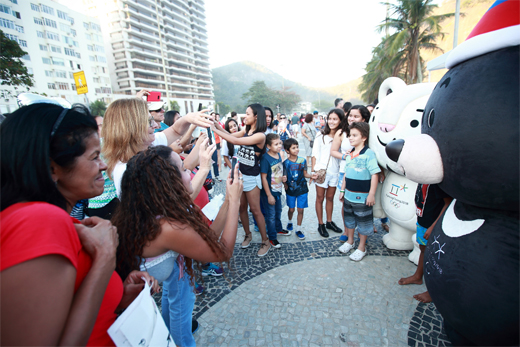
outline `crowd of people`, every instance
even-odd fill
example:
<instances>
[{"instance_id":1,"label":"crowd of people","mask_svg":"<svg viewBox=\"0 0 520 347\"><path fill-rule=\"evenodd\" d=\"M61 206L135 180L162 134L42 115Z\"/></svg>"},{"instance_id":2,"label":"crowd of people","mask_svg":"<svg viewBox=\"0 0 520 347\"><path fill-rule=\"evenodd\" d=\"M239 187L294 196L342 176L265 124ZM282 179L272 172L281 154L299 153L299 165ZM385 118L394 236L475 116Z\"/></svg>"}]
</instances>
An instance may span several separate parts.
<instances>
[{"instance_id":1,"label":"crowd of people","mask_svg":"<svg viewBox=\"0 0 520 347\"><path fill-rule=\"evenodd\" d=\"M353 261L360 261L366 254L366 240L374 231L372 212L377 184L385 178L373 153L368 147L370 110L373 106L352 105L339 99L324 118L316 112L289 118L259 104L249 104L241 121L235 112L222 124L218 113L202 110L181 116L178 111L165 111L161 102L145 102L146 89L135 97L112 101L103 117L92 117L87 108L76 105L69 109L44 102L22 107L7 117L1 125L1 214L2 338L5 345L114 345L106 330L139 293L147 280L155 292L162 291L162 315L175 343L181 346L195 346L193 332L197 326L192 313L201 275L222 276L223 268L215 264L228 261L232 257L239 221L246 233L241 248L249 248L252 243L251 223L263 238L257 253L262 258L273 248L281 248L278 236L296 235L301 240L305 239L302 223L311 184L316 191L315 207L319 234L326 239L329 231L341 234L339 252L348 253ZM427 221L421 224L424 242L445 205L442 193L424 194L428 186L417 189ZM211 201L208 193L215 181L220 181L223 164L230 169L225 183L226 195L216 217L208 218L201 210ZM342 205L343 229L334 224L332 214L337 188ZM281 199L285 191L288 223L284 229L281 220L282 206ZM423 275L418 270L417 274L401 280L399 284L418 283ZM426 196L436 198L434 213L426 208ZM354 230L359 234L360 243L354 251ZM299 156L301 145L307 157ZM250 224L249 211L255 218Z\"/></svg>"}]
</instances>

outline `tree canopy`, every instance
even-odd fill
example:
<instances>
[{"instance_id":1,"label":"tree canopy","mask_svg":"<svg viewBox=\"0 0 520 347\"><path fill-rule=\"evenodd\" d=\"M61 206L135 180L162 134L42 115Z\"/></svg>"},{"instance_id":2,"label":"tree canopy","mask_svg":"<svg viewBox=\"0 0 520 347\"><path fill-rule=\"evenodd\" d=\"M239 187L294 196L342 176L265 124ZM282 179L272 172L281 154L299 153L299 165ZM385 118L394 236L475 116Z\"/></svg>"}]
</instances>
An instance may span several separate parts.
<instances>
[{"instance_id":1,"label":"tree canopy","mask_svg":"<svg viewBox=\"0 0 520 347\"><path fill-rule=\"evenodd\" d=\"M99 99L95 101L91 103L90 102L90 106L91 114L94 116L99 116L103 117L107 108L107 104L101 99Z\"/></svg>"},{"instance_id":2,"label":"tree canopy","mask_svg":"<svg viewBox=\"0 0 520 347\"><path fill-rule=\"evenodd\" d=\"M23 63L20 58L28 54L20 48L19 44L15 41L10 39L0 30L0 78L1 82L0 85L4 85L13 86L16 91L20 87L27 87L27 90L33 86L33 75L28 73L27 67ZM2 96L10 95L11 91L3 90L1 92Z\"/></svg>"},{"instance_id":3,"label":"tree canopy","mask_svg":"<svg viewBox=\"0 0 520 347\"><path fill-rule=\"evenodd\" d=\"M379 32L388 29L392 34L384 37L379 45L374 48L372 58L365 68L366 72L359 87L365 100L371 102L376 98L378 89L382 81L391 76L401 77L407 84L422 83L425 67L424 61L420 54L420 50L442 51L435 41L444 37L440 24L444 20L454 15L454 13L439 15L431 15L438 5L432 4L433 0L398 0L397 3L381 3L388 6L391 14L377 28Z\"/></svg>"},{"instance_id":4,"label":"tree canopy","mask_svg":"<svg viewBox=\"0 0 520 347\"><path fill-rule=\"evenodd\" d=\"M247 104L258 103L264 106L267 106L273 109L273 112L276 112L276 106L279 105L281 112L287 113L297 106L301 99L299 95L292 91L290 87L285 87L280 90L269 88L264 81L254 81L248 91L242 95L242 98L247 101Z\"/></svg>"}]
</instances>

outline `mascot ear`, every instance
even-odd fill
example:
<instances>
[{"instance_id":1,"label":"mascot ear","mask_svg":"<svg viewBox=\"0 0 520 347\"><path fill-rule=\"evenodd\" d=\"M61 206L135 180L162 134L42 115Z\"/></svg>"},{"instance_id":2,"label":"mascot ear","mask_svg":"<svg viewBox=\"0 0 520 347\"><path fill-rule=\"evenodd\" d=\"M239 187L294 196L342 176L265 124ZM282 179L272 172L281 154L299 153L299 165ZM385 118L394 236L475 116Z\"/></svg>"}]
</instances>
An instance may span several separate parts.
<instances>
[{"instance_id":1,"label":"mascot ear","mask_svg":"<svg viewBox=\"0 0 520 347\"><path fill-rule=\"evenodd\" d=\"M378 97L379 102L380 102L388 95L393 92L396 92L405 88L406 87L406 83L401 79L397 77L390 77L386 79L385 79L379 88Z\"/></svg>"}]
</instances>

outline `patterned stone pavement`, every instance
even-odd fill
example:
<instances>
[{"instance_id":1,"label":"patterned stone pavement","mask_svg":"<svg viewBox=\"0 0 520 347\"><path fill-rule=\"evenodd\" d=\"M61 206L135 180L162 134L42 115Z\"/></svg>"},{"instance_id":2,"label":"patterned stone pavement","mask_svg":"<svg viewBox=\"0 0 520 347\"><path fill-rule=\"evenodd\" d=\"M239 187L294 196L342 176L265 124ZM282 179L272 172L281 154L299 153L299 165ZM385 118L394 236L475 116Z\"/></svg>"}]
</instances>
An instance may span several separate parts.
<instances>
[{"instance_id":1,"label":"patterned stone pavement","mask_svg":"<svg viewBox=\"0 0 520 347\"><path fill-rule=\"evenodd\" d=\"M262 259L256 255L261 239L259 233L253 231L253 243L249 249L241 249L239 245L245 235L243 229L239 228L233 257L229 264L224 264L225 277L204 277L204 293L198 296L193 315L201 325L195 336L198 346L399 346L451 346L442 327L442 318L433 304L418 303L412 296L426 290L424 285L401 286L396 283L400 277L412 275L416 268L407 258L409 252L386 249L382 242L383 230L379 220L373 220L379 232L368 238L367 255L361 262L356 263L336 250L341 244L336 233L330 232L330 238L324 239L317 232L317 220L314 206L315 188L312 184L309 190L309 208L305 209L303 228L306 239L301 241L293 234L287 237L280 236L281 249L273 249ZM340 201L335 201L333 220L338 226L342 226ZM214 187L212 195L225 194L225 180ZM284 202L282 221L284 228L287 222L287 209ZM295 212L292 223L297 224ZM227 169L220 176L227 177Z\"/></svg>"}]
</instances>

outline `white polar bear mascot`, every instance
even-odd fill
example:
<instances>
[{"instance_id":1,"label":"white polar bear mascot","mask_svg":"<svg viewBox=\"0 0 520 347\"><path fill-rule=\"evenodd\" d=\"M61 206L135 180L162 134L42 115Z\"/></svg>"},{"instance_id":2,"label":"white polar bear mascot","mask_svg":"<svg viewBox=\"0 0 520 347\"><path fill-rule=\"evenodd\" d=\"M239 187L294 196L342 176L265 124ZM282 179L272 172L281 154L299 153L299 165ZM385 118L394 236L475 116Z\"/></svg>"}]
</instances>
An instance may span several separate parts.
<instances>
[{"instance_id":1,"label":"white polar bear mascot","mask_svg":"<svg viewBox=\"0 0 520 347\"><path fill-rule=\"evenodd\" d=\"M414 236L416 228L415 194L418 184L395 172L400 172L395 162L389 159L385 151L385 145L396 139L402 139L421 134L421 126L422 114L429 97L435 86L435 83L427 83L408 85L402 80L396 77L389 77L381 85L379 91L379 102L373 112L369 123L370 127L369 146L375 153L379 164L385 171L386 178L383 183L379 184L376 196L376 206L374 206L374 217L379 218L388 217L391 221L389 233L383 237L383 241L387 248L398 250L412 250L414 246ZM417 264L420 252L418 246L416 250L409 255L409 260Z\"/></svg>"}]
</instances>

